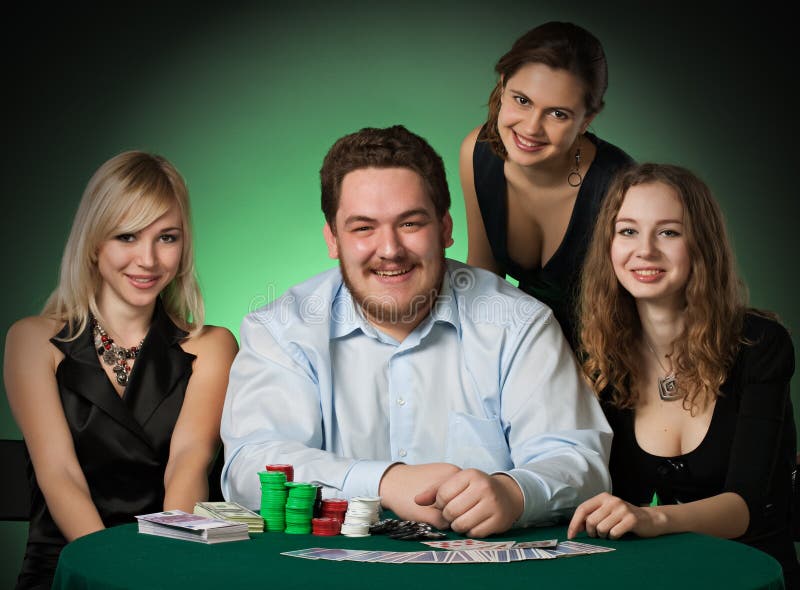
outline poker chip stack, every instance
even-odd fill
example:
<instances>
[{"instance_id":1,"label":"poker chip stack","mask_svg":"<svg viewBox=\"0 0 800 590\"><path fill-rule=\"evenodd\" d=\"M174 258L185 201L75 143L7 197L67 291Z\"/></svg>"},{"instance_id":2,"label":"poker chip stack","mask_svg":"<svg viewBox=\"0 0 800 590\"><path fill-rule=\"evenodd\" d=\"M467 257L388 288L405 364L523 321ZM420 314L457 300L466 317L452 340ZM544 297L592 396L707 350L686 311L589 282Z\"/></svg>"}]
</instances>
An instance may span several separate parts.
<instances>
[{"instance_id":1,"label":"poker chip stack","mask_svg":"<svg viewBox=\"0 0 800 590\"><path fill-rule=\"evenodd\" d=\"M271 532L282 532L286 527L286 509L288 490L286 486L286 474L281 471L264 471L258 473L261 483L262 495L260 515L265 519L265 530Z\"/></svg>"},{"instance_id":2,"label":"poker chip stack","mask_svg":"<svg viewBox=\"0 0 800 590\"><path fill-rule=\"evenodd\" d=\"M341 534L350 537L361 537L370 535L369 529L370 525L379 521L380 517L380 497L355 497L350 500L341 529Z\"/></svg>"},{"instance_id":3,"label":"poker chip stack","mask_svg":"<svg viewBox=\"0 0 800 590\"><path fill-rule=\"evenodd\" d=\"M317 496L317 490L318 486L312 484L296 482L288 482L284 485L289 491L285 506L285 519L286 525L285 532L289 534L307 534L312 532L312 525L311 521L313 517L314 507Z\"/></svg>"},{"instance_id":4,"label":"poker chip stack","mask_svg":"<svg viewBox=\"0 0 800 590\"><path fill-rule=\"evenodd\" d=\"M294 477L293 466L289 464L269 464L264 467L268 471L274 471L283 472L286 476L286 482L294 482Z\"/></svg>"},{"instance_id":5,"label":"poker chip stack","mask_svg":"<svg viewBox=\"0 0 800 590\"><path fill-rule=\"evenodd\" d=\"M311 522L312 524L312 534L318 536L335 536L340 533L342 522L332 517L320 517L318 518L313 518Z\"/></svg>"},{"instance_id":6,"label":"poker chip stack","mask_svg":"<svg viewBox=\"0 0 800 590\"><path fill-rule=\"evenodd\" d=\"M348 506L347 500L343 499L326 499L321 501L320 517L334 518L343 524L345 516Z\"/></svg>"}]
</instances>

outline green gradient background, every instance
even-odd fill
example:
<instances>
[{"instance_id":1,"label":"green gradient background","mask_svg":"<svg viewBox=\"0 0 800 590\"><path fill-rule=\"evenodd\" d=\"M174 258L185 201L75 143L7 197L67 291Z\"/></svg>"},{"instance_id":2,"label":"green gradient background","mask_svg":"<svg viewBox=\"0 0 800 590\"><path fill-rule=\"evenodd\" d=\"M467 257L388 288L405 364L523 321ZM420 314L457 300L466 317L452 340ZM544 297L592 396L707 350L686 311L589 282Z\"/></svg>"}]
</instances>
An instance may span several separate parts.
<instances>
[{"instance_id":1,"label":"green gradient background","mask_svg":"<svg viewBox=\"0 0 800 590\"><path fill-rule=\"evenodd\" d=\"M336 138L362 127L401 123L427 138L445 159L452 192L456 242L448 256L466 259L466 226L458 179L458 147L463 136L483 119L496 59L526 30L546 20L572 20L592 30L604 43L611 68L606 110L593 122L594 131L640 160L668 161L691 167L710 183L722 203L754 305L776 311L794 333L800 321L796 302L797 204L791 176L796 165L794 104L789 103L787 79L796 75L797 54L785 16L760 2L758 15L685 6L639 8L637 3L560 2L498 0L491 2L360 3L268 2L223 9L136 4L127 15L120 9L27 9L4 22L5 152L2 164L4 286L0 311L2 333L18 317L37 313L56 281L61 253L78 200L90 175L102 161L124 149L139 148L165 154L186 177L193 201L198 266L210 323L237 329L246 312L282 293L287 287L335 264L327 258L321 234L318 172L323 155ZM10 586L21 561L26 524L0 522L1 588ZM3 397L0 403L0 434L7 438L20 436Z\"/></svg>"}]
</instances>

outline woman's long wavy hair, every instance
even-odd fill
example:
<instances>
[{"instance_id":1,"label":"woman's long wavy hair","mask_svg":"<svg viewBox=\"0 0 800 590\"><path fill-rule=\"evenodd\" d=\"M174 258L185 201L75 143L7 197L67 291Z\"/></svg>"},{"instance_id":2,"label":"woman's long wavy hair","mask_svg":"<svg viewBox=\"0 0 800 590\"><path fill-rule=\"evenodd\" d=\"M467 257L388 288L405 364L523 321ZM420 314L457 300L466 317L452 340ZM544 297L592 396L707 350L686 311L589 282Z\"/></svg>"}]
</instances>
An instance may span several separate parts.
<instances>
[{"instance_id":1,"label":"woman's long wavy hair","mask_svg":"<svg viewBox=\"0 0 800 590\"><path fill-rule=\"evenodd\" d=\"M45 304L41 315L70 324L68 340L74 339L86 328L90 312L99 317L96 298L102 279L98 271L97 256L101 244L116 235L141 231L167 212L173 205L178 207L182 223L182 255L176 276L162 292L161 297L167 312L175 323L186 331L195 332L203 326L204 308L195 271L188 191L182 177L172 164L160 156L138 151L126 151L108 160L94 173L85 190L77 211L62 259L59 284Z\"/></svg>"},{"instance_id":2,"label":"woman's long wavy hair","mask_svg":"<svg viewBox=\"0 0 800 590\"><path fill-rule=\"evenodd\" d=\"M673 189L683 205L683 228L692 268L685 289L685 326L682 335L673 343L672 363L683 398L684 407L693 410L705 406L717 396L742 342L742 331L747 298L746 290L736 271L734 258L721 210L707 185L687 169L671 165L644 163L623 171L615 178L601 207L582 272L579 303L581 350L584 371L597 394L611 387L610 402L620 408L634 408L639 398L638 386L642 361L642 328L634 298L619 283L613 268L610 253L617 215L629 189L637 185L661 183Z\"/></svg>"}]
</instances>

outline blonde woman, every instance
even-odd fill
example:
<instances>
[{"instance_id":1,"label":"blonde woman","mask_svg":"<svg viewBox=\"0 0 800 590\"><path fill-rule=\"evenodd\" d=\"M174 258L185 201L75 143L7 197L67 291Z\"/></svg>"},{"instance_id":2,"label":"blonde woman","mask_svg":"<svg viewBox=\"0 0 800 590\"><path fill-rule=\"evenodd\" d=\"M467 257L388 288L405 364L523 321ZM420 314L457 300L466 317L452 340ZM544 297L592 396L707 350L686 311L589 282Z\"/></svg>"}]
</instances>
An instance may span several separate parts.
<instances>
[{"instance_id":1,"label":"blonde woman","mask_svg":"<svg viewBox=\"0 0 800 590\"><path fill-rule=\"evenodd\" d=\"M184 180L171 164L159 156L133 151L119 154L102 165L92 177L81 200L63 256L59 283L40 315L19 320L8 331L5 352L5 386L11 409L29 451L34 476L29 540L17 588L49 588L60 551L66 542L109 526L132 521L135 515L169 508L191 511L195 502L208 497L207 470L219 446L219 425L230 365L237 350L235 338L224 328L203 325L203 304L195 276L188 195Z\"/></svg>"},{"instance_id":2,"label":"blonde woman","mask_svg":"<svg viewBox=\"0 0 800 590\"><path fill-rule=\"evenodd\" d=\"M580 320L585 371L601 401L614 433L610 463L613 494L600 494L578 506L567 533L571 538L584 529L590 536L617 538L629 532L645 537L689 531L740 540L772 555L782 564L788 588L797 586L798 563L790 533L791 472L795 461L795 428L788 386L794 370L794 350L788 333L771 315L748 309L720 209L707 186L688 170L670 165L642 164L621 175L612 185L600 212L582 276Z\"/></svg>"}]
</instances>

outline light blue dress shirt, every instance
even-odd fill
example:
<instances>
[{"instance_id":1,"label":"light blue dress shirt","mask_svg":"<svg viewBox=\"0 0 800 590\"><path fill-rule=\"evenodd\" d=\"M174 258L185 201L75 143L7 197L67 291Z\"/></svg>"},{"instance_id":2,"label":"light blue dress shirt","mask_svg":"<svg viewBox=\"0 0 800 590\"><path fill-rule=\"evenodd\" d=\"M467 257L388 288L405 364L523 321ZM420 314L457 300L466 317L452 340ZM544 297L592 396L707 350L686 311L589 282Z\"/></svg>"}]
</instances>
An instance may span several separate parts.
<instances>
[{"instance_id":1,"label":"light blue dress shirt","mask_svg":"<svg viewBox=\"0 0 800 590\"><path fill-rule=\"evenodd\" d=\"M221 424L226 460L221 482L225 497L255 509L261 505L258 473L271 463L292 463L296 480L323 484L326 496L377 495L382 473L395 462L413 464L444 462L512 476L524 493L524 511L516 526L547 522L568 514L582 501L611 487L607 466L612 434L599 405L581 377L575 358L549 308L491 273L449 260L440 293L430 314L401 343L377 329L365 319L342 280L339 269L329 270L295 287L270 304L246 316L240 329L241 348L233 364Z\"/></svg>"}]
</instances>

